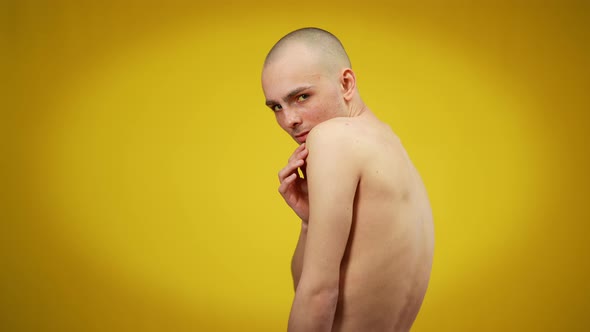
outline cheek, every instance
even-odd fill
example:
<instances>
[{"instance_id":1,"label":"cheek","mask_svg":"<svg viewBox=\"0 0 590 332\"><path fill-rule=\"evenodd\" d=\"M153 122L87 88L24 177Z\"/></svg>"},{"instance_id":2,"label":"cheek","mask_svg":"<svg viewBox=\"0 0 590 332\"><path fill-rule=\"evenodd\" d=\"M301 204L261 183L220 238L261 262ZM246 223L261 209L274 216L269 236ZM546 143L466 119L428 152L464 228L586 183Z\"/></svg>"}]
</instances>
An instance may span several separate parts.
<instances>
[{"instance_id":1,"label":"cheek","mask_svg":"<svg viewBox=\"0 0 590 332\"><path fill-rule=\"evenodd\" d=\"M324 111L323 105L315 103L309 103L302 109L300 114L301 114L303 122L309 123L313 123L317 122L321 118Z\"/></svg>"},{"instance_id":2,"label":"cheek","mask_svg":"<svg viewBox=\"0 0 590 332\"><path fill-rule=\"evenodd\" d=\"M343 103L340 103L340 99L336 91L331 91L323 96L323 98L314 105L318 111L317 113L324 117L333 117L336 115L340 114L343 107Z\"/></svg>"},{"instance_id":3,"label":"cheek","mask_svg":"<svg viewBox=\"0 0 590 332\"><path fill-rule=\"evenodd\" d=\"M330 117L334 114L336 110L335 107L335 103L331 103L327 101L322 101L324 102L319 102L314 104L313 107L313 112L309 112L312 118L317 121L321 121L326 120L326 118Z\"/></svg>"},{"instance_id":4,"label":"cheek","mask_svg":"<svg viewBox=\"0 0 590 332\"><path fill-rule=\"evenodd\" d=\"M278 125L282 128L284 127L284 123L281 118L280 116L275 116L276 121Z\"/></svg>"},{"instance_id":5,"label":"cheek","mask_svg":"<svg viewBox=\"0 0 590 332\"><path fill-rule=\"evenodd\" d=\"M275 118L277 123L283 130L287 131L287 127L286 123L284 119L284 116L281 115L281 113L275 113Z\"/></svg>"}]
</instances>

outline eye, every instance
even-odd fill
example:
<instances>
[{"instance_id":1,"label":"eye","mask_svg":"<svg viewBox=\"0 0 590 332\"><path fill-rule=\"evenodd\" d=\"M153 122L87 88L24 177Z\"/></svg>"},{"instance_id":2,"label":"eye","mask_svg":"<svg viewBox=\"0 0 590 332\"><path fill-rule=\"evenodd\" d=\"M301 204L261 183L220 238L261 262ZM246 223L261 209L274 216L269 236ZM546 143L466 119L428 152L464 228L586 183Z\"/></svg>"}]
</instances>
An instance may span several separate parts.
<instances>
[{"instance_id":1,"label":"eye","mask_svg":"<svg viewBox=\"0 0 590 332\"><path fill-rule=\"evenodd\" d=\"M298 102L302 102L309 98L309 95L305 94L303 94L299 96L298 95L297 100Z\"/></svg>"},{"instance_id":2,"label":"eye","mask_svg":"<svg viewBox=\"0 0 590 332\"><path fill-rule=\"evenodd\" d=\"M278 104L271 106L271 108L274 112L278 112L278 111L282 110L282 106Z\"/></svg>"}]
</instances>

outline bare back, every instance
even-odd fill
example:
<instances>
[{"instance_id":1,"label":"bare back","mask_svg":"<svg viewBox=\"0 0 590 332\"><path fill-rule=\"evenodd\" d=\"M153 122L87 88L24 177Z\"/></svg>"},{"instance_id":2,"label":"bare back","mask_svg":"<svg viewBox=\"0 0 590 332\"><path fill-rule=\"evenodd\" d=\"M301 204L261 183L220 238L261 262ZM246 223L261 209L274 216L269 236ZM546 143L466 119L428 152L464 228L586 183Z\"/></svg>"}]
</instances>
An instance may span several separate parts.
<instances>
[{"instance_id":1,"label":"bare back","mask_svg":"<svg viewBox=\"0 0 590 332\"><path fill-rule=\"evenodd\" d=\"M345 121L350 129L349 133L361 148L361 155L355 157L362 158L359 181L354 200L353 218L349 238L341 265L339 297L332 331L408 331L415 319L425 295L432 265L434 239L432 213L424 186L418 173L412 164L400 141L390 128L370 113L351 118L337 118L329 121Z\"/></svg>"}]
</instances>

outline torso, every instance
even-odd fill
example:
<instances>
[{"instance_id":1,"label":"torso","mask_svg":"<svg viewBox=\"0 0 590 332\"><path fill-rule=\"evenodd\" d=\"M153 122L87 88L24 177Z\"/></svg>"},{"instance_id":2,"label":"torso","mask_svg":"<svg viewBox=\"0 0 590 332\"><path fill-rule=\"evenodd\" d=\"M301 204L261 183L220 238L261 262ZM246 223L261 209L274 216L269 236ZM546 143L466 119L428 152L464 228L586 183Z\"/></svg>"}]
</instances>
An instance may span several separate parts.
<instances>
[{"instance_id":1,"label":"torso","mask_svg":"<svg viewBox=\"0 0 590 332\"><path fill-rule=\"evenodd\" d=\"M333 331L408 331L415 319L424 297L430 276L433 254L434 238L432 214L425 188L417 171L412 164L400 141L389 127L370 114L353 118L337 118L329 121L345 121L349 123L351 137L362 147L359 166L360 179L356 193L352 226L345 254L341 266L340 291Z\"/></svg>"}]
</instances>

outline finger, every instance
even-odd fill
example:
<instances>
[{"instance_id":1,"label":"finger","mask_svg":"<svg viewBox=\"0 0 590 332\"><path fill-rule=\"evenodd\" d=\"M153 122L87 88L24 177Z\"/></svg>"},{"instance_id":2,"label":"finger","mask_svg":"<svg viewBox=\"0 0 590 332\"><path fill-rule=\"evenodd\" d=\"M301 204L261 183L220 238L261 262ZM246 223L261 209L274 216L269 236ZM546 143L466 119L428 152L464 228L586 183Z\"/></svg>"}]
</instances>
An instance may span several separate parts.
<instances>
[{"instance_id":1,"label":"finger","mask_svg":"<svg viewBox=\"0 0 590 332\"><path fill-rule=\"evenodd\" d=\"M309 152L310 151L306 148L303 149L298 153L298 157L302 159L304 159L308 156Z\"/></svg>"},{"instance_id":2,"label":"finger","mask_svg":"<svg viewBox=\"0 0 590 332\"><path fill-rule=\"evenodd\" d=\"M297 178L296 174L292 174L287 177L284 180L279 187L279 192L283 195L287 192L290 186Z\"/></svg>"},{"instance_id":3,"label":"finger","mask_svg":"<svg viewBox=\"0 0 590 332\"><path fill-rule=\"evenodd\" d=\"M283 183L284 179L292 174L296 174L297 172L298 167L302 166L304 164L304 160L300 159L296 160L294 160L290 162L278 173L279 181Z\"/></svg>"},{"instance_id":4,"label":"finger","mask_svg":"<svg viewBox=\"0 0 590 332\"><path fill-rule=\"evenodd\" d=\"M307 178L306 171L306 165L307 167L306 159L308 155L309 151L310 150L304 149L299 154L299 156L303 162L301 166L299 166L299 170L300 169L303 176L303 178Z\"/></svg>"},{"instance_id":5,"label":"finger","mask_svg":"<svg viewBox=\"0 0 590 332\"><path fill-rule=\"evenodd\" d=\"M292 154L289 159L290 162L292 159L296 159L298 155L301 151L305 150L305 143L303 143L297 147Z\"/></svg>"},{"instance_id":6,"label":"finger","mask_svg":"<svg viewBox=\"0 0 590 332\"><path fill-rule=\"evenodd\" d=\"M291 156L292 157L296 155L305 148L304 144L302 144L298 146L293 152Z\"/></svg>"}]
</instances>

